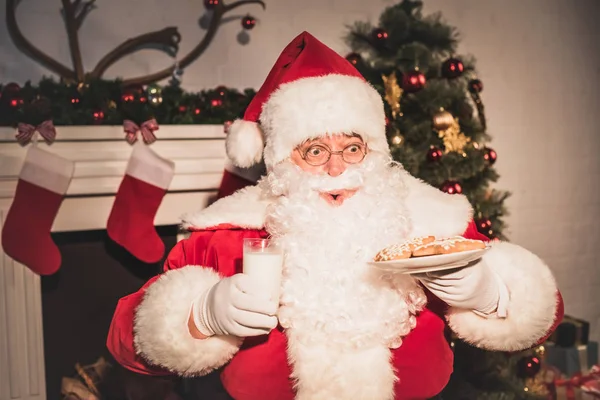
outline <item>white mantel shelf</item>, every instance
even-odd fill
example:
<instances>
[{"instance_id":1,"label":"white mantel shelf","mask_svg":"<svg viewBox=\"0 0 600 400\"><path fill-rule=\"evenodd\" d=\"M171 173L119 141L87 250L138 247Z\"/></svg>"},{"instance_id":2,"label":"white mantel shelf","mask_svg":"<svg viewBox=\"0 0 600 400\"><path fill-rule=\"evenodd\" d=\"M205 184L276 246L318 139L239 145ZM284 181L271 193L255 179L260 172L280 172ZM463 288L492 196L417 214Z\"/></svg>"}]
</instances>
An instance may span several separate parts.
<instances>
[{"instance_id":1,"label":"white mantel shelf","mask_svg":"<svg viewBox=\"0 0 600 400\"><path fill-rule=\"evenodd\" d=\"M121 126L57 126L57 140L50 146L39 140L38 147L76 162L74 176L52 228L56 232L104 229L132 148L124 139L125 135ZM0 247L0 400L46 400L40 280L38 276L6 255ZM156 133L158 140L150 146L156 153L175 162L175 175L155 218L155 225L178 225L181 213L206 207L217 191L226 161L223 127L219 125L163 125ZM0 227L4 222L13 198L23 160L30 144L22 147L15 139L15 129L0 127Z\"/></svg>"}]
</instances>

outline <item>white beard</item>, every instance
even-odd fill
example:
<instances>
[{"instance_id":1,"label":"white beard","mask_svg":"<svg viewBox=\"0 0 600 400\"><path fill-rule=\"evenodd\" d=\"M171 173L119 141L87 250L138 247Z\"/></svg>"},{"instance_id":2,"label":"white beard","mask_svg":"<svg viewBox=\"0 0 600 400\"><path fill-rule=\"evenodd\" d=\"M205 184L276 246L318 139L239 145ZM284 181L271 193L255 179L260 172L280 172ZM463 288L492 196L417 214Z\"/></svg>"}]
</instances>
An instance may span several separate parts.
<instances>
[{"instance_id":1,"label":"white beard","mask_svg":"<svg viewBox=\"0 0 600 400\"><path fill-rule=\"evenodd\" d=\"M391 164L389 159L371 152L359 166L352 166L337 178L304 172L290 162L283 162L275 167L261 184L270 195L279 197L267 210L266 229L285 250L285 258L279 319L288 336L290 361L293 367L299 399L393 399L394 372L390 364L390 349L399 347L404 337L416 326L415 314L425 306L425 295L414 279L407 275L388 276L377 272L367 264L382 247L405 240L412 227L404 205L405 190L399 167ZM358 187L356 194L337 207L332 206L319 196L317 188L323 191Z\"/></svg>"}]
</instances>

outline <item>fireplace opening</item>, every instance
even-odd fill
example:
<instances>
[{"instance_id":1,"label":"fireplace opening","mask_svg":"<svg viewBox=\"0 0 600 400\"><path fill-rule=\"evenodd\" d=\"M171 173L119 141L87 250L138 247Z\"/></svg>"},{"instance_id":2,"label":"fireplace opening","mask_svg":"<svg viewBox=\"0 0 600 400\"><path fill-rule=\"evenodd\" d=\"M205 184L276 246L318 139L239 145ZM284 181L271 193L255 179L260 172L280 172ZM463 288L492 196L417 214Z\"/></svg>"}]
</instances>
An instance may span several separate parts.
<instances>
[{"instance_id":1,"label":"fireplace opening","mask_svg":"<svg viewBox=\"0 0 600 400\"><path fill-rule=\"evenodd\" d=\"M42 306L47 399L62 399L61 389L63 378L67 378L67 384L82 380L80 366L93 376L104 360L111 365L110 382L103 383L112 385L111 394L101 398L144 398L143 390L152 388L153 392L152 398L164 400L172 382L164 379L150 378L128 373L112 359L106 347L107 334L115 307L120 298L136 291L150 278L161 271L162 263L146 264L136 259L125 250L109 239L105 230L53 233L53 238L63 256L60 271L51 276L42 277ZM177 226L160 226L156 230L166 246L164 259L176 242ZM140 391L139 396L130 392Z\"/></svg>"}]
</instances>

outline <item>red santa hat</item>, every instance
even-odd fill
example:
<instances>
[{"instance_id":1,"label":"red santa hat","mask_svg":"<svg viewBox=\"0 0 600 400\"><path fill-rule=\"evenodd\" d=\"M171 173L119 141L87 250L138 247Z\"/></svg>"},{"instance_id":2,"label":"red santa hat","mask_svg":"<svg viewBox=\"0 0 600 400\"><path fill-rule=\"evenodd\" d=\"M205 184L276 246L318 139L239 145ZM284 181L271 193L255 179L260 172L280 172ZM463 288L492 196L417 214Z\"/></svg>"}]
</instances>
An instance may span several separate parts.
<instances>
[{"instance_id":1,"label":"red santa hat","mask_svg":"<svg viewBox=\"0 0 600 400\"><path fill-rule=\"evenodd\" d=\"M260 162L263 157L267 169L289 157L294 148L306 140L325 135L345 133L360 135L368 145L370 150L390 154L385 132L385 114L381 96L361 75L351 63L308 33L303 32L291 41L280 55L265 81L249 105L243 118L234 122L231 126L226 140L227 155L235 165L241 168L248 168Z\"/></svg>"}]
</instances>

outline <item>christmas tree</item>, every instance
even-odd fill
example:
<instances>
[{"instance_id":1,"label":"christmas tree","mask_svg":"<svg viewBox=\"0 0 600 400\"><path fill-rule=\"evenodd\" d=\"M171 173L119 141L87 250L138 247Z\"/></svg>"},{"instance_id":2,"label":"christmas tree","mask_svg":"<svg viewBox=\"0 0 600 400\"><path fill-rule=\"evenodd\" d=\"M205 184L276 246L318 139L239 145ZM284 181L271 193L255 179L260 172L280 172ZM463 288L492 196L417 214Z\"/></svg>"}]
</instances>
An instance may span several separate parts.
<instances>
[{"instance_id":1,"label":"christmas tree","mask_svg":"<svg viewBox=\"0 0 600 400\"><path fill-rule=\"evenodd\" d=\"M346 39L353 52L346 57L378 89L385 100L388 125L388 135L394 159L401 163L408 172L448 193L464 193L474 208L476 221L480 232L492 239L505 239L503 217L507 214L504 203L509 193L490 188L490 184L497 180L498 175L493 166L497 153L488 146L490 138L486 131L484 108L480 95L484 86L477 77L474 58L457 55L458 34L456 29L443 22L439 14L423 16L421 1L407 0L384 10L376 27L367 22L358 22L351 26Z\"/></svg>"},{"instance_id":2,"label":"christmas tree","mask_svg":"<svg viewBox=\"0 0 600 400\"><path fill-rule=\"evenodd\" d=\"M409 173L448 193L463 193L473 206L479 231L491 239L505 240L503 217L507 214L504 202L510 193L490 188L499 176L493 167L497 154L488 144L491 139L486 132L487 125L481 96L483 85L476 72L474 57L457 54L458 30L443 21L440 14L422 15L422 1L405 0L384 10L376 27L368 22L358 22L348 28L346 40L352 51L347 57L371 84L380 91L386 106L388 137L394 159L402 164ZM455 353L455 371L442 396L451 399L529 399L545 393L545 388L536 379L541 366L543 347L513 354L483 351L455 339L451 342Z\"/></svg>"}]
</instances>

